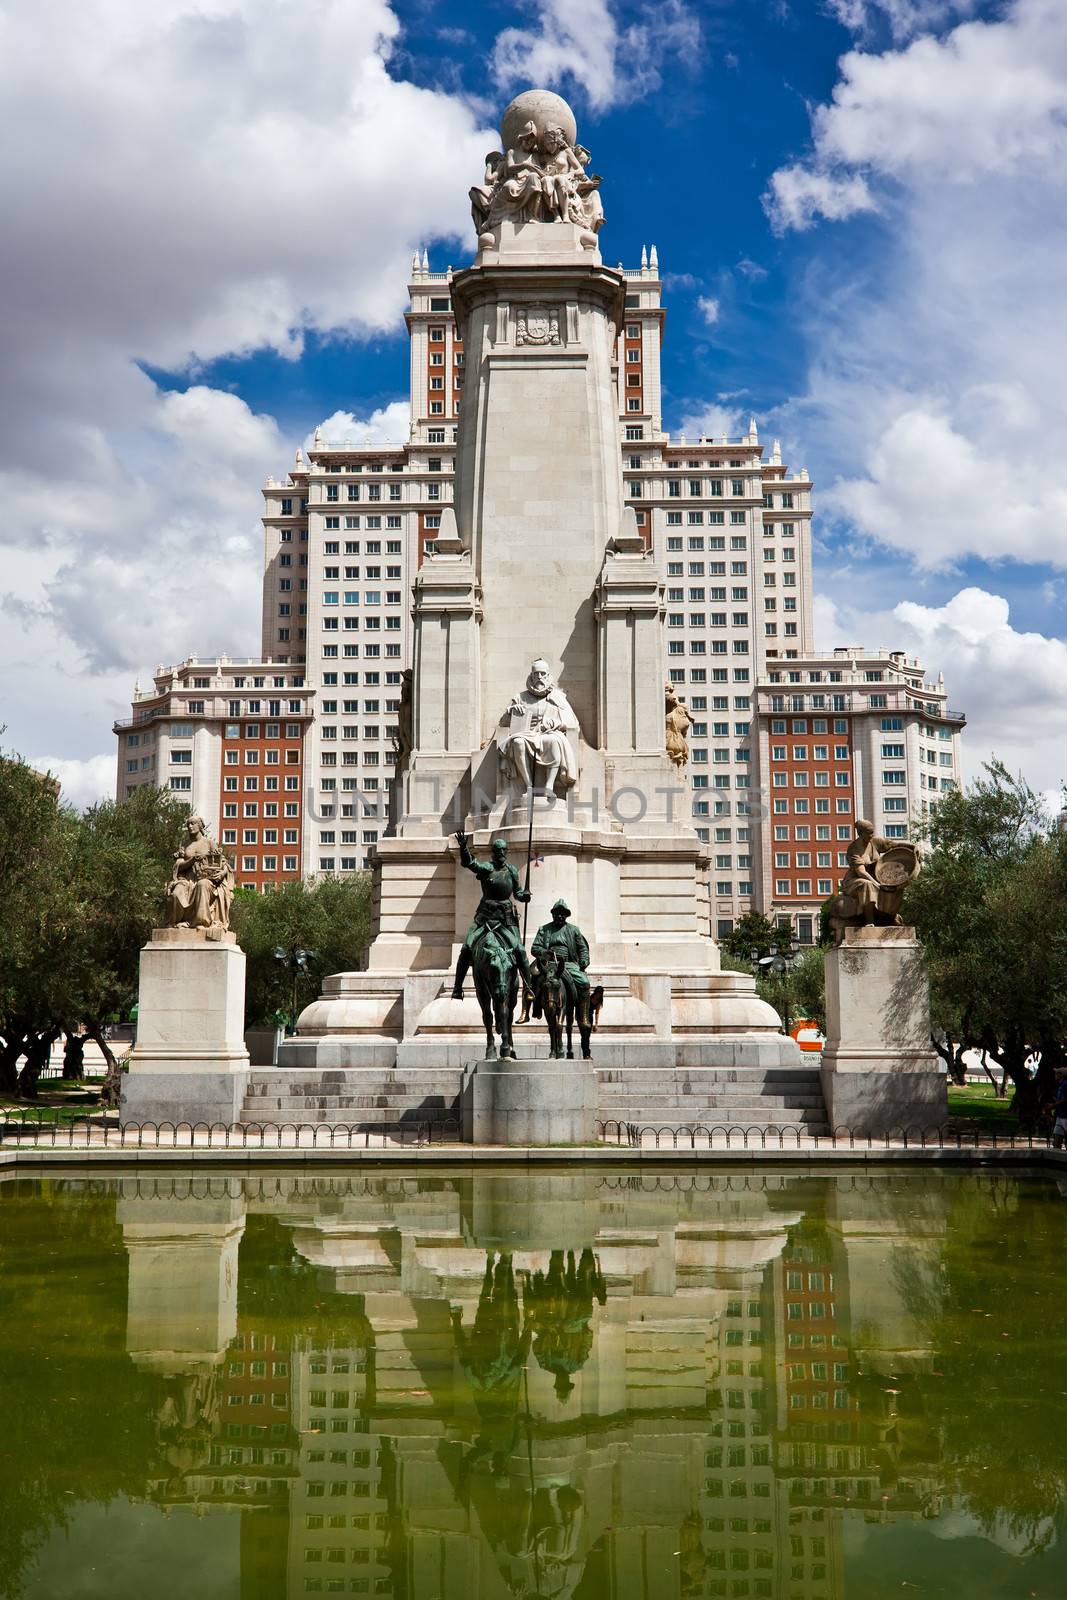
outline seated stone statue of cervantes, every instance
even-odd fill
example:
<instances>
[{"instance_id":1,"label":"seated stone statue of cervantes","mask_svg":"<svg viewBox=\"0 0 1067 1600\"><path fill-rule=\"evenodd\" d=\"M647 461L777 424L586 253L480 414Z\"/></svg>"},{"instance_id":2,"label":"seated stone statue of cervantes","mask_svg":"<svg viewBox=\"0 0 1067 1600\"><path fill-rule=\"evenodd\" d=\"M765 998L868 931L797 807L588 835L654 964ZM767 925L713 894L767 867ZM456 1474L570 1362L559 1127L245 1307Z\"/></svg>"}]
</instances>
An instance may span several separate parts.
<instances>
[{"instance_id":1,"label":"seated stone statue of cervantes","mask_svg":"<svg viewBox=\"0 0 1067 1600\"><path fill-rule=\"evenodd\" d=\"M497 740L503 769L523 795L531 790L542 795L564 797L578 779L577 748L578 720L565 694L556 684L547 662L539 657L532 664L523 690L513 698L501 719Z\"/></svg>"}]
</instances>

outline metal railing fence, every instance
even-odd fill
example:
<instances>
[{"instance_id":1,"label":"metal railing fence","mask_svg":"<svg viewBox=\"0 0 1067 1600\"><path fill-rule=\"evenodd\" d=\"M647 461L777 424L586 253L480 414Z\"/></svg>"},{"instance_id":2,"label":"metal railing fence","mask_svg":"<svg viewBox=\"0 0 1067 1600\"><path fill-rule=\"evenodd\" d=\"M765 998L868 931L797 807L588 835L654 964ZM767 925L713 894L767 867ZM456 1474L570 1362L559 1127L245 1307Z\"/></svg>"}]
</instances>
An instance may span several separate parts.
<instances>
[{"instance_id":1,"label":"metal railing fence","mask_svg":"<svg viewBox=\"0 0 1067 1600\"><path fill-rule=\"evenodd\" d=\"M171 1121L121 1122L117 1112L68 1116L50 1115L47 1107L0 1110L0 1147L82 1150L146 1150L339 1151L458 1146L463 1143L459 1118L452 1116L375 1123L368 1120L350 1124L299 1121L239 1123ZM606 1119L595 1122L598 1145L634 1151L694 1152L751 1151L770 1155L793 1152L848 1151L863 1153L900 1150L977 1151L1042 1151L1055 1147L1049 1134L945 1129L914 1124L883 1134L861 1133L844 1126L818 1133L801 1124L752 1125L720 1123L658 1124Z\"/></svg>"}]
</instances>

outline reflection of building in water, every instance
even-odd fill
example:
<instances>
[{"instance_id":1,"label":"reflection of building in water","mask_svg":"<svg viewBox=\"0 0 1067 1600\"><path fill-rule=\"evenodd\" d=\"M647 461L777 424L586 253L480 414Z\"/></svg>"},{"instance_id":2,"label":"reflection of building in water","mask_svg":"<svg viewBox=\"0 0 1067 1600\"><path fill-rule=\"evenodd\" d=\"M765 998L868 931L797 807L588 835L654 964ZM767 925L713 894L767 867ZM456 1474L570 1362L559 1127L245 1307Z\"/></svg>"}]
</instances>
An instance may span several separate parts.
<instances>
[{"instance_id":1,"label":"reflection of building in water","mask_svg":"<svg viewBox=\"0 0 1067 1600\"><path fill-rule=\"evenodd\" d=\"M251 1600L283 1600L289 1527L288 1487L298 1469L290 1411L290 1356L275 1332L237 1315L238 1253L247 1210L238 1180L224 1180L215 1194L175 1194L175 1184L122 1182L117 1212L129 1256L127 1345L134 1362L155 1374L160 1397L156 1417L158 1472L145 1486L149 1498L169 1511L188 1508L200 1515L240 1514L241 1594Z\"/></svg>"},{"instance_id":2,"label":"reflection of building in water","mask_svg":"<svg viewBox=\"0 0 1067 1600\"><path fill-rule=\"evenodd\" d=\"M393 1593L386 1556L390 1502L387 1490L388 1442L371 1432L367 1416L372 1378L370 1337L363 1344L334 1345L326 1340L306 1342L295 1358L294 1417L300 1438L299 1474L290 1497L289 1594L342 1592L368 1594Z\"/></svg>"},{"instance_id":3,"label":"reflection of building in water","mask_svg":"<svg viewBox=\"0 0 1067 1600\"><path fill-rule=\"evenodd\" d=\"M873 1206L854 1180L731 1177L611 1178L575 1171L544 1185L511 1175L274 1181L261 1201L248 1181L248 1208L280 1219L323 1297L351 1308L342 1325L307 1301L307 1332L284 1337L269 1319L217 1326L208 1459L183 1473L185 1496L245 1509L248 1527L246 1594L376 1594L470 1600L519 1594L658 1600L660 1596L749 1596L780 1600L842 1600L842 1519L922 1511L932 1475L909 1439L907 1471L888 1378L905 1352L913 1372L925 1358L885 1266L892 1208ZM858 1242L864 1346L852 1347L851 1243ZM244 1221L235 1212L219 1219L216 1258ZM132 1303L139 1276L131 1263L131 1328L144 1348L145 1320ZM168 1309L162 1293L153 1305L163 1330ZM818 1226L804 1217L817 1191ZM189 1348L190 1372L209 1357ZM172 1228L184 1222L184 1208L171 1206ZM879 1283L869 1283L879 1244Z\"/></svg>"}]
</instances>

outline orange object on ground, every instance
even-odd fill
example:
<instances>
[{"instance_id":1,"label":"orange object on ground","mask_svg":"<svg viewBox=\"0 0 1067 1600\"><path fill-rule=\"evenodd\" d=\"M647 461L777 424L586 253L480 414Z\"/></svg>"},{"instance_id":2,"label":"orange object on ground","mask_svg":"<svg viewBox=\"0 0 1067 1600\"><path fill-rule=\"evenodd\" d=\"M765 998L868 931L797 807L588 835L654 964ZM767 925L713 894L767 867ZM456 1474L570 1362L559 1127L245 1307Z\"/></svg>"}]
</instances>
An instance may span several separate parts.
<instances>
[{"instance_id":1,"label":"orange object on ground","mask_svg":"<svg viewBox=\"0 0 1067 1600\"><path fill-rule=\"evenodd\" d=\"M802 1052L821 1052L825 1042L816 1022L809 1019L800 1019L795 1023L790 1032L790 1036L795 1040Z\"/></svg>"}]
</instances>

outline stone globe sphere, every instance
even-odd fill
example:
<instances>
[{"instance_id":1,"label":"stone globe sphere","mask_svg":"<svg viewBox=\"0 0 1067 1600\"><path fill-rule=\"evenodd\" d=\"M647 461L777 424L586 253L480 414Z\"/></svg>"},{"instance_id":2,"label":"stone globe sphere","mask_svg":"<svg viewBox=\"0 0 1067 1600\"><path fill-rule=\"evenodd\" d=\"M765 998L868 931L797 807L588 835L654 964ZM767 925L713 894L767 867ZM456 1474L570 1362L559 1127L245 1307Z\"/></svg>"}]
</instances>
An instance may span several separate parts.
<instances>
[{"instance_id":1,"label":"stone globe sphere","mask_svg":"<svg viewBox=\"0 0 1067 1600\"><path fill-rule=\"evenodd\" d=\"M548 126L557 126L562 129L569 144L573 144L576 138L576 121L572 110L563 98L551 91L543 89L531 89L519 94L508 106L501 117L500 130L504 151L515 148L519 136L528 123L533 122L540 137Z\"/></svg>"}]
</instances>

